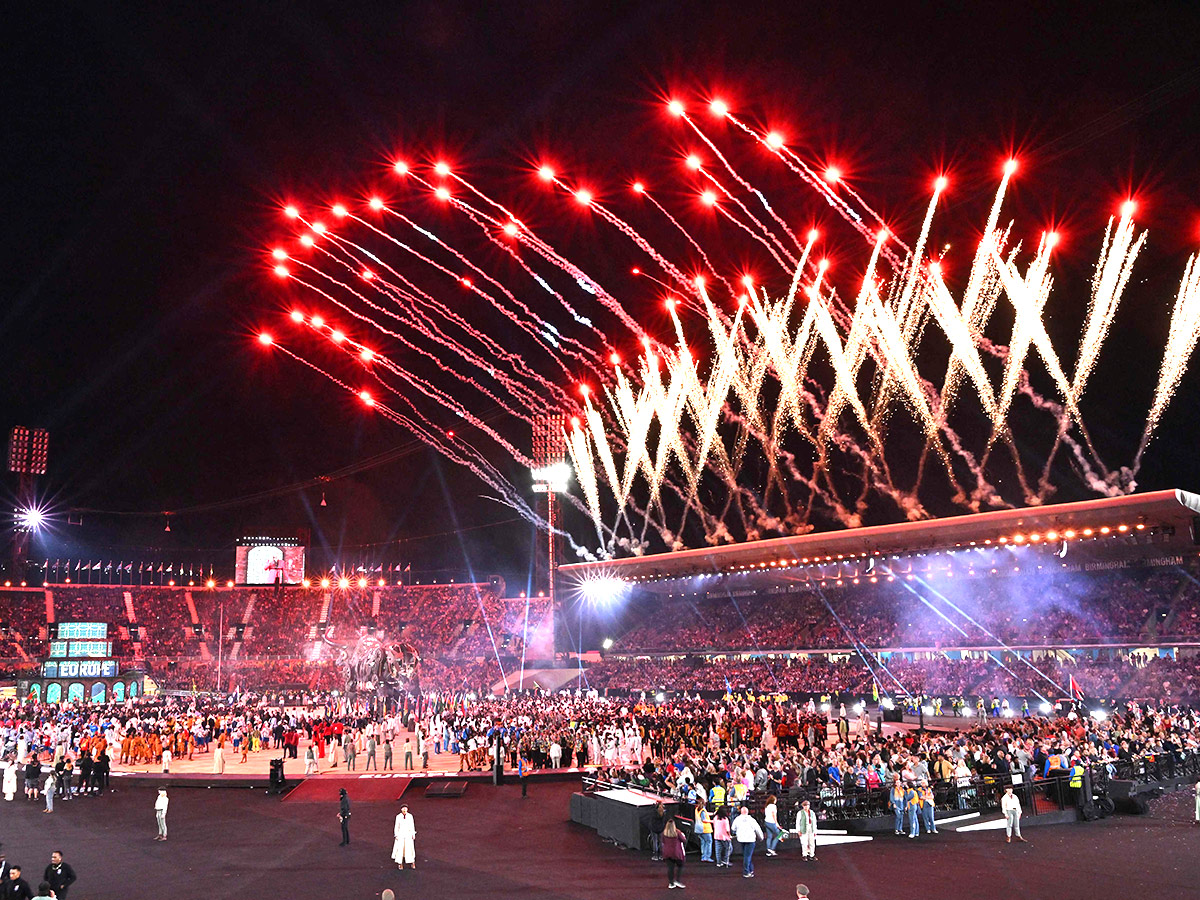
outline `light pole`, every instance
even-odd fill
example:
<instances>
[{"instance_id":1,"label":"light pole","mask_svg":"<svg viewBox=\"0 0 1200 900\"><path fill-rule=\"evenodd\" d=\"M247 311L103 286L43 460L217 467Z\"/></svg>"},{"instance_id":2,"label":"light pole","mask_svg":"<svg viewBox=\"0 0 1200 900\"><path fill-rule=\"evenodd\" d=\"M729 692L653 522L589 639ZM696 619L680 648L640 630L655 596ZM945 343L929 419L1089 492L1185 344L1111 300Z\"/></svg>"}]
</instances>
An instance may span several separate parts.
<instances>
[{"instance_id":1,"label":"light pole","mask_svg":"<svg viewBox=\"0 0 1200 900\"><path fill-rule=\"evenodd\" d=\"M36 510L34 490L35 477L46 473L48 453L48 431L40 428L31 429L24 426L15 426L11 429L8 451L8 470L18 476L18 502L21 510L26 512ZM24 564L31 533L35 528L28 527L29 521L18 522L13 549L13 580L24 579Z\"/></svg>"},{"instance_id":2,"label":"light pole","mask_svg":"<svg viewBox=\"0 0 1200 900\"><path fill-rule=\"evenodd\" d=\"M216 692L220 695L221 691L223 658L223 622L224 598L222 595L219 600L219 615L218 644L218 668L216 688Z\"/></svg>"},{"instance_id":3,"label":"light pole","mask_svg":"<svg viewBox=\"0 0 1200 900\"><path fill-rule=\"evenodd\" d=\"M533 491L546 496L546 515L547 531L545 549L547 595L551 617L552 634L557 634L556 624L561 612L557 604L556 577L559 521L558 494L566 491L572 468L566 463L565 417L559 413L547 413L534 419L532 435ZM535 561L542 556L542 547L534 547ZM541 576L541 566L535 566L536 573Z\"/></svg>"}]
</instances>

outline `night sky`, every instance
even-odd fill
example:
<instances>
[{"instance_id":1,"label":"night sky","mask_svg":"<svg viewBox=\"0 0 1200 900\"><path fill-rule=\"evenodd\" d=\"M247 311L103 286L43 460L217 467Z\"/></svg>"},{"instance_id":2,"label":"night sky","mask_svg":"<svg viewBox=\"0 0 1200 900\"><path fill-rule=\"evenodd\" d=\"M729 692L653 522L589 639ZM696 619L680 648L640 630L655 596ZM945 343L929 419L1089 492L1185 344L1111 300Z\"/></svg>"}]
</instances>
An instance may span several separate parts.
<instances>
[{"instance_id":1,"label":"night sky","mask_svg":"<svg viewBox=\"0 0 1200 900\"><path fill-rule=\"evenodd\" d=\"M548 152L603 181L663 165L673 146L660 100L671 93L699 99L721 91L734 107L785 125L801 147L846 165L854 183L911 239L919 223L931 174L946 168L954 180L939 236L972 239L986 213L998 165L1012 151L1023 161L1005 217L1064 229L1052 332L1070 372L1090 275L1107 217L1131 194L1150 237L1083 408L1106 461L1126 463L1137 447L1183 262L1200 244L1200 74L1195 53L1200 7L1177 3L1069 4L869 4L469 3L440 1L303 9L297 5L199 4L142 16L90 4L25 4L8 14L4 298L0 311L0 425L50 428L50 473L40 491L58 509L153 512L229 500L318 476L402 447L393 460L342 480L303 492L171 520L86 513L82 527L62 523L36 556L228 547L238 534L311 528L315 547L330 548L407 539L381 558L412 560L414 569L498 572L523 587L530 532L505 507L481 498L482 485L300 367L261 351L252 335L279 317L282 291L264 264L264 251L281 231L280 202L363 189L400 150L429 160L444 152L507 197L529 189L531 158ZM1191 372L1146 458L1139 487L1200 489L1198 376ZM624 259L606 262L589 260L613 285L636 296ZM591 235L564 219L563 242L586 246ZM1067 486L1058 500L1089 496Z\"/></svg>"}]
</instances>

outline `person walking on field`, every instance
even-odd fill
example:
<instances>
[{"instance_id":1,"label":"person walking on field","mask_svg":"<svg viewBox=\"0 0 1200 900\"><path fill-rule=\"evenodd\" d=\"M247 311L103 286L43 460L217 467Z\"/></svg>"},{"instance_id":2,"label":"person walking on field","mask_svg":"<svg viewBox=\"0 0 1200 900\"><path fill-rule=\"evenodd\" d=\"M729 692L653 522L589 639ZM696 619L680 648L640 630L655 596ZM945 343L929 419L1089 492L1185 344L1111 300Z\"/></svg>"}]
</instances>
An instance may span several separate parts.
<instances>
[{"instance_id":1,"label":"person walking on field","mask_svg":"<svg viewBox=\"0 0 1200 900\"><path fill-rule=\"evenodd\" d=\"M53 769L47 775L43 787L43 792L45 803L44 813L53 813L54 809L54 796L57 790L57 784Z\"/></svg>"},{"instance_id":2,"label":"person walking on field","mask_svg":"<svg viewBox=\"0 0 1200 900\"><path fill-rule=\"evenodd\" d=\"M686 886L677 880L677 875L682 872L685 860L684 837L679 833L673 818L669 818L666 823L662 838L662 854L667 864L668 888L683 888Z\"/></svg>"},{"instance_id":3,"label":"person walking on field","mask_svg":"<svg viewBox=\"0 0 1200 900\"><path fill-rule=\"evenodd\" d=\"M57 850L52 853L51 862L45 869L43 881L48 884L53 891L53 896L59 900L66 900L69 888L77 879L76 874L71 866L63 861L63 853Z\"/></svg>"},{"instance_id":4,"label":"person walking on field","mask_svg":"<svg viewBox=\"0 0 1200 900\"><path fill-rule=\"evenodd\" d=\"M154 840L159 841L167 841L167 828L166 819L169 801L166 789L159 789L154 808L156 817L158 833Z\"/></svg>"},{"instance_id":5,"label":"person walking on field","mask_svg":"<svg viewBox=\"0 0 1200 900\"><path fill-rule=\"evenodd\" d=\"M737 817L732 822L731 829L734 839L741 848L743 860L743 878L754 878L754 869L752 859L757 840L764 840L764 832L757 822L749 813L748 807L742 806Z\"/></svg>"},{"instance_id":6,"label":"person walking on field","mask_svg":"<svg viewBox=\"0 0 1200 900\"><path fill-rule=\"evenodd\" d=\"M400 812L396 817L394 829L394 841L392 857L401 870L408 864L415 870L415 821L407 806L402 806Z\"/></svg>"}]
</instances>

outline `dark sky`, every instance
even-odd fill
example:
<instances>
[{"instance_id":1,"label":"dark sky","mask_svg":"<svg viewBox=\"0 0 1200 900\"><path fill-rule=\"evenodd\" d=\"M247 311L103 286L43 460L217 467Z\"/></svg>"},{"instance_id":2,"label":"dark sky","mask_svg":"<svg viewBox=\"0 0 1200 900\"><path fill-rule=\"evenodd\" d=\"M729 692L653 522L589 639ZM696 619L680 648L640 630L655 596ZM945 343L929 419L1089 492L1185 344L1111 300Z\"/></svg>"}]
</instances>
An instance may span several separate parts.
<instances>
[{"instance_id":1,"label":"dark sky","mask_svg":"<svg viewBox=\"0 0 1200 900\"><path fill-rule=\"evenodd\" d=\"M787 125L807 150L849 163L857 187L912 235L931 173L946 165L963 186L943 218L947 236L981 224L999 160L1015 148L1025 165L1008 211L1020 220L1064 226L1068 244L1056 272L1071 303L1054 336L1067 341L1080 316L1104 220L1132 192L1151 235L1085 409L1110 463L1133 455L1166 330L1169 303L1187 254L1200 245L1200 86L1195 49L1200 13L1188 4L1143 2L1092 4L868 4L470 3L439 1L367 5L168 5L150 15L108 11L103 4L26 4L8 15L3 305L0 309L0 426L37 425L51 429L51 472L42 489L57 506L147 512L227 500L317 476L408 444L411 439L297 366L260 352L250 335L280 312L280 289L263 267L263 249L279 231L279 201L360 186L400 148L430 155L445 152L515 191L530 156L547 148L596 176L659 165L673 145L658 100L666 91L696 97L720 89L738 107ZM179 516L164 535L161 520L86 515L83 527L60 525L59 538L98 547L222 548L243 531L312 527L315 544L329 547L427 536L512 518L473 478L414 445L396 460L326 486L327 508L318 489L204 515ZM528 565L528 528L511 524L407 543L392 555L423 567L473 568L519 579ZM1140 486L1200 488L1195 441L1200 409L1192 373L1149 453Z\"/></svg>"}]
</instances>

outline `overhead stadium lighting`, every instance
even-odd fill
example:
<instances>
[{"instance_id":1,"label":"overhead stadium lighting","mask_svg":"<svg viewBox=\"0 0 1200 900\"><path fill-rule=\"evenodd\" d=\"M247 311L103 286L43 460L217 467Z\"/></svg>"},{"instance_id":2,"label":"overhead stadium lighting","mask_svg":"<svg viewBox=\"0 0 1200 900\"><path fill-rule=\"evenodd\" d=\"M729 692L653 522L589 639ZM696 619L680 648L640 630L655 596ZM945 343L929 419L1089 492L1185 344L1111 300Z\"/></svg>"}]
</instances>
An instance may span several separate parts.
<instances>
[{"instance_id":1,"label":"overhead stadium lighting","mask_svg":"<svg viewBox=\"0 0 1200 900\"><path fill-rule=\"evenodd\" d=\"M610 605L621 599L630 590L627 582L619 578L606 576L586 579L580 583L580 591L584 598L595 605Z\"/></svg>"}]
</instances>

